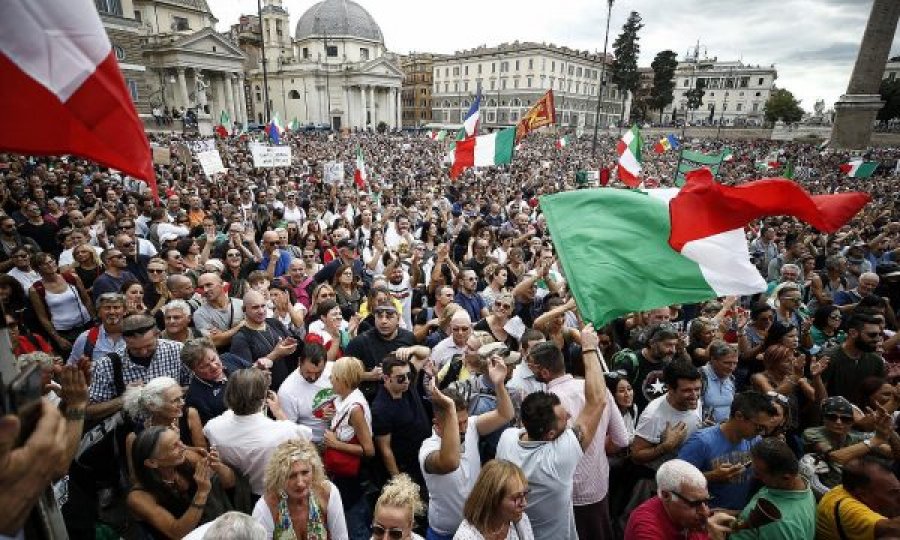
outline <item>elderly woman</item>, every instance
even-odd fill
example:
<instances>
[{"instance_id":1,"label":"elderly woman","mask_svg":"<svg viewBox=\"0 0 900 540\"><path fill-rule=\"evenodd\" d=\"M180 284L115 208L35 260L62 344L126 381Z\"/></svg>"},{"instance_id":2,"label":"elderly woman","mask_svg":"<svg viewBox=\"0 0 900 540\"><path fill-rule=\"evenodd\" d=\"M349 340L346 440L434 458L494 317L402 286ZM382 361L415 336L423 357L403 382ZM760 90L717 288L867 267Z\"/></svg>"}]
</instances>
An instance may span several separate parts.
<instances>
[{"instance_id":1,"label":"elderly woman","mask_svg":"<svg viewBox=\"0 0 900 540\"><path fill-rule=\"evenodd\" d=\"M502 292L496 296L491 307L491 313L486 317L477 322L473 328L474 330L487 331L498 342L504 343L511 351L518 351L519 347L518 340L506 331L505 327L511 317L515 304L512 294L508 292Z\"/></svg>"},{"instance_id":2,"label":"elderly woman","mask_svg":"<svg viewBox=\"0 0 900 540\"><path fill-rule=\"evenodd\" d=\"M325 463L327 472L341 493L350 536L355 539L368 537L370 523L359 467L355 475L331 466L339 461L351 461L373 456L375 451L372 433L372 420L369 405L359 387L365 370L361 361L352 357L341 357L333 365L330 377L335 398L335 413L323 437L325 448Z\"/></svg>"},{"instance_id":3,"label":"elderly woman","mask_svg":"<svg viewBox=\"0 0 900 540\"><path fill-rule=\"evenodd\" d=\"M424 540L421 536L412 531L416 517L424 514L424 505L419 495L420 487L407 475L402 473L393 477L384 487L375 505L372 536L377 539L386 538L402 540Z\"/></svg>"},{"instance_id":4,"label":"elderly woman","mask_svg":"<svg viewBox=\"0 0 900 540\"><path fill-rule=\"evenodd\" d=\"M340 492L325 476L324 469L315 447L309 441L291 440L279 445L268 462L265 475L265 493L257 502L252 515L266 530L269 538L283 539L338 540L348 539Z\"/></svg>"},{"instance_id":5,"label":"elderly woman","mask_svg":"<svg viewBox=\"0 0 900 540\"><path fill-rule=\"evenodd\" d=\"M179 435L179 439L187 446L206 448L206 442L200 417L196 409L185 406L184 392L178 382L170 377L156 377L142 386L128 387L124 395L123 408L134 421L138 422L139 429L126 437L126 451L129 456L137 433L142 429L154 426L161 426L171 429Z\"/></svg>"},{"instance_id":6,"label":"elderly woman","mask_svg":"<svg viewBox=\"0 0 900 540\"><path fill-rule=\"evenodd\" d=\"M723 422L729 418L731 406L736 390L734 374L738 365L738 354L736 346L715 338L708 346L709 362L701 367L706 382L702 400L704 419L716 423Z\"/></svg>"},{"instance_id":7,"label":"elderly woman","mask_svg":"<svg viewBox=\"0 0 900 540\"><path fill-rule=\"evenodd\" d=\"M492 460L483 467L463 509L464 520L453 537L454 540L490 540L494 539L513 540L533 540L534 536L525 509L528 503L528 481L524 473L517 465L505 460Z\"/></svg>"},{"instance_id":8,"label":"elderly woman","mask_svg":"<svg viewBox=\"0 0 900 540\"><path fill-rule=\"evenodd\" d=\"M236 479L232 470L221 462L214 450L208 453L194 465L186 459L187 448L174 430L161 426L153 426L145 429L136 437L132 446L131 465L135 480L127 497L127 507L144 534L144 538L163 539L175 539L182 538L199 525L212 520L228 510L236 509L245 511L249 510L249 499L243 500L236 494L233 502L224 491L234 488Z\"/></svg>"}]
</instances>

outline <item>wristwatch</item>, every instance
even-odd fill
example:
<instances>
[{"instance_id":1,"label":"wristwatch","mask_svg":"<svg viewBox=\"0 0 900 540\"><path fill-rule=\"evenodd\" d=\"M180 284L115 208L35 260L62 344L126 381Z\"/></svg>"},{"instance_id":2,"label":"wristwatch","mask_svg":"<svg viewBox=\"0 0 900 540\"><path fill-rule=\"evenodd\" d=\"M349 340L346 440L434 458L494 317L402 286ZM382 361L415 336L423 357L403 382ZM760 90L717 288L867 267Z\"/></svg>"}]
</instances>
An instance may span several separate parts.
<instances>
[{"instance_id":1,"label":"wristwatch","mask_svg":"<svg viewBox=\"0 0 900 540\"><path fill-rule=\"evenodd\" d=\"M865 439L862 441L870 450L872 447L872 442L871 438L867 438L869 439Z\"/></svg>"}]
</instances>

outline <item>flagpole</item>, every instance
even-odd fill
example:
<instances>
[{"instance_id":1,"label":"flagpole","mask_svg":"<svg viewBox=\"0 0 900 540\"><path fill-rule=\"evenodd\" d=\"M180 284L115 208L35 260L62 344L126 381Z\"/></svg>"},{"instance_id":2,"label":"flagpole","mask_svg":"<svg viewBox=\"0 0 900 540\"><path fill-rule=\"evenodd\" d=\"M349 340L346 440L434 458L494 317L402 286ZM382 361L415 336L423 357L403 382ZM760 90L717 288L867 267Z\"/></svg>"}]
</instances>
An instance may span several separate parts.
<instances>
[{"instance_id":1,"label":"flagpole","mask_svg":"<svg viewBox=\"0 0 900 540\"><path fill-rule=\"evenodd\" d=\"M263 95L265 106L265 122L267 125L270 121L270 107L268 93L267 61L266 59L263 27L262 6L262 0L257 0L258 6L258 13L260 32L260 41L263 77Z\"/></svg>"},{"instance_id":2,"label":"flagpole","mask_svg":"<svg viewBox=\"0 0 900 540\"><path fill-rule=\"evenodd\" d=\"M677 182L680 169L680 165L682 161L682 159L684 148L684 143L682 140L682 145L679 151L679 158L675 168L675 172L673 180L673 185L677 186Z\"/></svg>"},{"instance_id":3,"label":"flagpole","mask_svg":"<svg viewBox=\"0 0 900 540\"><path fill-rule=\"evenodd\" d=\"M601 72L598 87L598 96L597 100L594 125L592 143L592 158L596 157L597 142L600 119L602 97L605 84L605 72L607 56L609 31L611 14L611 10L615 0L607 0L608 4L608 10L605 35L603 56L601 62Z\"/></svg>"}]
</instances>

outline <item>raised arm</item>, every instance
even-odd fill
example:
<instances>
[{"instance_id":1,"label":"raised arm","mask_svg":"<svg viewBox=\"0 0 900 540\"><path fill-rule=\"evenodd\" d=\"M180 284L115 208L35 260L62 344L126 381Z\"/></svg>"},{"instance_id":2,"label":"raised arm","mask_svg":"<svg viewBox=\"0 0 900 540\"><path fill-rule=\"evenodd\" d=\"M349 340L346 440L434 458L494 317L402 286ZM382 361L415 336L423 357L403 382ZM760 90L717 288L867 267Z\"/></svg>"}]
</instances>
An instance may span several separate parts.
<instances>
[{"instance_id":1,"label":"raised arm","mask_svg":"<svg viewBox=\"0 0 900 540\"><path fill-rule=\"evenodd\" d=\"M585 372L585 405L576 420L574 428L583 449L588 448L593 440L602 414L607 402L607 394L600 362L599 339L592 324L587 324L581 332L582 356Z\"/></svg>"}]
</instances>

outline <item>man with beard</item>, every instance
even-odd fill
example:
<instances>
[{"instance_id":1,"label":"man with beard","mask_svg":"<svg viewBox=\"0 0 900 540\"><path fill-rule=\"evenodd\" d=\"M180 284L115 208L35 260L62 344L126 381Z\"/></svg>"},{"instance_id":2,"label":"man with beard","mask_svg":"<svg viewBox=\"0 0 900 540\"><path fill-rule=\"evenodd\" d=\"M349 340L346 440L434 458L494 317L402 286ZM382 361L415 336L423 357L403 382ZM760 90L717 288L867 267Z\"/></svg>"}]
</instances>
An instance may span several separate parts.
<instances>
[{"instance_id":1,"label":"man with beard","mask_svg":"<svg viewBox=\"0 0 900 540\"><path fill-rule=\"evenodd\" d=\"M650 327L645 331L646 339L645 345L637 354L633 351L625 349L613 357L614 369L621 370L625 372L635 391L635 402L639 411L643 411L650 401L662 395L667 391L661 379L661 373L665 366L669 364L676 352L679 340L678 333L668 325L658 324Z\"/></svg>"},{"instance_id":2,"label":"man with beard","mask_svg":"<svg viewBox=\"0 0 900 540\"><path fill-rule=\"evenodd\" d=\"M96 304L97 313L101 324L80 334L74 342L67 364L76 364L83 356L88 358L95 364L110 353L115 353L121 356L125 354L125 343L122 337L122 325L125 312L125 300L123 295L118 293L104 293L98 297Z\"/></svg>"},{"instance_id":3,"label":"man with beard","mask_svg":"<svg viewBox=\"0 0 900 540\"><path fill-rule=\"evenodd\" d=\"M156 377L166 376L174 378L182 386L188 386L190 379L190 373L183 365L180 358L182 344L159 338L159 332L152 317L142 314L137 314L126 317L123 323L122 332L125 342L125 353L118 360L121 364L121 376L117 375L110 353L93 364L89 395L89 404L86 411L87 416L92 419L103 419L116 413L122 408L124 391L127 386L139 386Z\"/></svg>"},{"instance_id":4,"label":"man with beard","mask_svg":"<svg viewBox=\"0 0 900 540\"><path fill-rule=\"evenodd\" d=\"M862 382L869 377L883 378L885 374L885 363L876 350L883 337L882 329L879 321L871 316L862 314L853 314L847 322L847 338L842 345L831 350L827 355L830 360L828 366L821 375L829 396L843 396L856 406L864 410L867 404L859 392Z\"/></svg>"}]
</instances>

